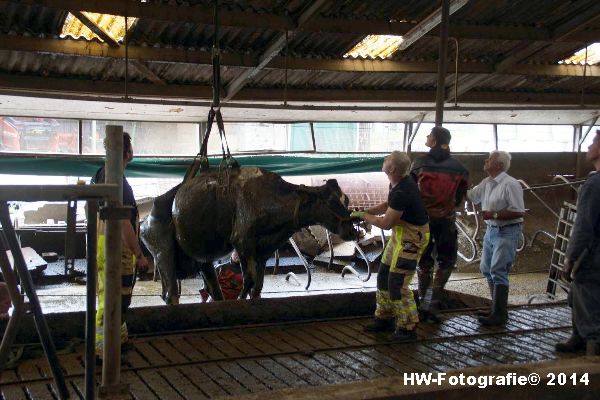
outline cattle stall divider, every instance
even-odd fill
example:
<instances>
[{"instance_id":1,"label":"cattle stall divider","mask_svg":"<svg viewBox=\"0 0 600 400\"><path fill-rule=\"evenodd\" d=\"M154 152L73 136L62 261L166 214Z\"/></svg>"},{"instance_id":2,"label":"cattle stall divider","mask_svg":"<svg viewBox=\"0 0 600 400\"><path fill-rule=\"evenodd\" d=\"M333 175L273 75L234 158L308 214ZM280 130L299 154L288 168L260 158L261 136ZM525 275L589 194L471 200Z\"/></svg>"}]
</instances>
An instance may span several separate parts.
<instances>
[{"instance_id":1,"label":"cattle stall divider","mask_svg":"<svg viewBox=\"0 0 600 400\"><path fill-rule=\"evenodd\" d=\"M96 185L0 185L0 221L3 229L0 244L7 246L13 255L14 271L6 257L0 258L0 264L8 285L12 302L15 306L0 346L0 369L4 368L20 322L27 307L22 307L23 300L20 295L14 270L16 271L29 302L29 307L33 313L34 322L53 375L60 399L69 398L69 394L51 336L30 274L27 268L10 216L8 205L9 201L31 202L36 201L65 201L86 200L88 204L88 220L87 239L88 243L86 297L86 339L85 370L86 398L91 399L95 398L95 358L94 345L95 341L96 255L96 223L98 204L101 200L118 198L118 184L98 184ZM2 248L0 252L5 253L6 249ZM112 257L109 251L108 257Z\"/></svg>"}]
</instances>

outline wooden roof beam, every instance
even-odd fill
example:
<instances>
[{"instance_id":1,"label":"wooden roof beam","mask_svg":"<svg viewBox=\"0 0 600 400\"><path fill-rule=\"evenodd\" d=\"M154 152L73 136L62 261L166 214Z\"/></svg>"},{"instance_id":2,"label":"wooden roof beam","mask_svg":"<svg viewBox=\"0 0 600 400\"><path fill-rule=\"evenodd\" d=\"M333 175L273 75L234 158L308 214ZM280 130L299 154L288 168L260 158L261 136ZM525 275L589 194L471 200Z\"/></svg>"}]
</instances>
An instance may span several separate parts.
<instances>
[{"instance_id":1,"label":"wooden roof beam","mask_svg":"<svg viewBox=\"0 0 600 400\"><path fill-rule=\"evenodd\" d=\"M245 71L230 82L225 89L224 101L230 101L247 83L251 79L277 56L289 40L294 36L295 32L289 34L287 32L278 35L259 57L259 61L257 66ZM328 0L315 0L300 14L296 21L296 26L301 26L316 14L319 10Z\"/></svg>"},{"instance_id":2,"label":"wooden roof beam","mask_svg":"<svg viewBox=\"0 0 600 400\"><path fill-rule=\"evenodd\" d=\"M398 49L400 51L407 49L415 42L438 26L441 22L442 16L442 8L440 7L422 20L415 26L402 36L403 40ZM451 15L457 11L469 2L469 0L451 0L449 6L449 15Z\"/></svg>"},{"instance_id":3,"label":"wooden roof beam","mask_svg":"<svg viewBox=\"0 0 600 400\"><path fill-rule=\"evenodd\" d=\"M600 19L600 1L593 6L586 9L576 14L575 18L570 18L564 23L556 27L553 31L553 40L558 41L563 40L585 28L588 25ZM533 42L535 43L522 42L506 57L495 65L495 72L500 73L505 73L518 63L523 61L543 49L551 45L543 42ZM453 88L447 92L446 102L455 100L455 93L458 98L477 86L484 84L492 75L484 76L480 75L470 77L463 81L457 88Z\"/></svg>"},{"instance_id":4,"label":"wooden roof beam","mask_svg":"<svg viewBox=\"0 0 600 400\"><path fill-rule=\"evenodd\" d=\"M340 59L288 58L286 67L290 70L300 70L346 72L387 73L436 73L438 64L434 61L406 61L355 59ZM0 34L0 49L27 52L36 52L80 56L125 59L125 47L113 48L106 44L82 40L66 39L37 38ZM129 46L128 57L130 61L151 62L183 63L205 65L211 65L211 52L199 50ZM500 73L519 75L581 77L584 76L584 68L580 65L559 65L517 64ZM258 66L258 57L254 55L230 53L221 53L221 65L245 68L252 68ZM459 64L459 73L490 74L495 71L493 64L468 62ZM285 57L277 56L270 61L265 68L284 69L286 65ZM594 77L600 76L600 65L586 67L585 76ZM454 65L449 65L448 74L454 73ZM145 75L151 82L156 80L148 74Z\"/></svg>"},{"instance_id":5,"label":"wooden roof beam","mask_svg":"<svg viewBox=\"0 0 600 400\"><path fill-rule=\"evenodd\" d=\"M52 98L52 94L99 95L121 97L124 92L124 83L75 79L66 79L4 74L0 74L0 92L16 95L38 95ZM287 92L287 101L315 102L319 101L338 102L433 102L435 98L435 91L401 90L380 90L342 89L310 90L289 88ZM563 105L580 106L581 93L491 92L478 91L464 95L464 102L484 104ZM212 97L212 88L207 85L160 85L132 82L128 83L128 93L130 97L177 99L205 99L209 101ZM278 88L243 88L235 99L247 101L282 101L283 91ZM600 106L600 94L586 94L586 105Z\"/></svg>"},{"instance_id":6,"label":"wooden roof beam","mask_svg":"<svg viewBox=\"0 0 600 400\"><path fill-rule=\"evenodd\" d=\"M405 35L418 25L414 23L385 20L358 20L327 18L316 16L300 26L296 26L290 17L264 13L253 15L249 12L221 10L220 15L220 25L225 26L248 28L269 29L281 31L292 30L321 33L344 33L358 35L378 34L397 35ZM134 17L169 22L186 22L196 24L213 25L213 9L202 5L184 6L121 0L0 0L0 4L8 2L39 6L67 11L78 10L117 15L126 15ZM552 32L544 27L476 25L450 24L449 35L458 39L487 40L552 40ZM582 43L597 41L600 37L600 30L575 32L563 40ZM425 35L432 37L439 37L436 27Z\"/></svg>"}]
</instances>

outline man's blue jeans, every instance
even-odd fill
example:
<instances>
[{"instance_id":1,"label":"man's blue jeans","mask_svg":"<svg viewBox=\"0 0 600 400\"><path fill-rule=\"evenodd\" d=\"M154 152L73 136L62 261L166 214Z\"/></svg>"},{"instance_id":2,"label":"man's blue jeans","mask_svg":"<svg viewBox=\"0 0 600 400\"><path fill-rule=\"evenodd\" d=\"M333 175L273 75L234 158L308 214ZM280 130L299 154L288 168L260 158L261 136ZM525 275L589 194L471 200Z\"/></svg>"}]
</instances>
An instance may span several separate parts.
<instances>
[{"instance_id":1,"label":"man's blue jeans","mask_svg":"<svg viewBox=\"0 0 600 400\"><path fill-rule=\"evenodd\" d=\"M488 225L484 238L483 247L483 252L480 264L480 270L487 280L494 285L503 285L508 286L508 274L512 267L522 230L522 223L501 227L492 226Z\"/></svg>"}]
</instances>

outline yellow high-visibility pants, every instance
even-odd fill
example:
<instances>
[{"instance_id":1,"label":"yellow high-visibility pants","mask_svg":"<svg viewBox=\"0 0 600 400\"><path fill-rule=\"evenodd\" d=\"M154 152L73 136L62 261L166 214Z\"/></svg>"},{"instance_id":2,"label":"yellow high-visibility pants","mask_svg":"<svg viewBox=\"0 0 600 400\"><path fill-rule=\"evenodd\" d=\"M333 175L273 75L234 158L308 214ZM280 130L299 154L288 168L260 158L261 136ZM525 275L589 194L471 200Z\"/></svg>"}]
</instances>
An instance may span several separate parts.
<instances>
[{"instance_id":1,"label":"yellow high-visibility pants","mask_svg":"<svg viewBox=\"0 0 600 400\"><path fill-rule=\"evenodd\" d=\"M122 246L121 259L121 276L122 280L121 285L121 344L125 343L128 339L128 332L126 322L126 313L131 303L134 282L135 270L135 257L132 253L126 246ZM104 342L104 334L103 323L105 304L105 269L106 261L105 257L106 241L104 235L98 235L97 257L98 283L97 290L98 300L96 316L96 325L95 346L96 354L100 357L102 357L103 346Z\"/></svg>"}]
</instances>

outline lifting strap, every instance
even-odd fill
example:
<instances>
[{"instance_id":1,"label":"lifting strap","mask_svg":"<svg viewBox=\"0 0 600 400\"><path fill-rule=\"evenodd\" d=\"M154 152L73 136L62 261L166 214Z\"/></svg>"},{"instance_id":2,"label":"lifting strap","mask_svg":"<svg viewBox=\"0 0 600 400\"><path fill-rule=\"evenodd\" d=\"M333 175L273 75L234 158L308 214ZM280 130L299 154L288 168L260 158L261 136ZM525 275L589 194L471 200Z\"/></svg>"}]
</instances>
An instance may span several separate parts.
<instances>
[{"instance_id":1,"label":"lifting strap","mask_svg":"<svg viewBox=\"0 0 600 400\"><path fill-rule=\"evenodd\" d=\"M217 125L221 141L222 153L223 159L219 168L239 168L239 164L231 155L226 137L222 115L220 109L220 51L218 42L219 28L218 5L218 0L215 0L214 15L214 41L212 51L213 82L212 86L213 92L213 97L211 107L208 114L207 125L200 151L194 158L184 177L184 182L192 178L197 174L198 170L203 171L208 170L209 166L207 148L212 126L216 118Z\"/></svg>"}]
</instances>

